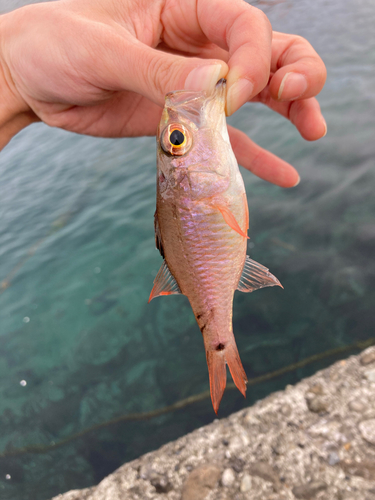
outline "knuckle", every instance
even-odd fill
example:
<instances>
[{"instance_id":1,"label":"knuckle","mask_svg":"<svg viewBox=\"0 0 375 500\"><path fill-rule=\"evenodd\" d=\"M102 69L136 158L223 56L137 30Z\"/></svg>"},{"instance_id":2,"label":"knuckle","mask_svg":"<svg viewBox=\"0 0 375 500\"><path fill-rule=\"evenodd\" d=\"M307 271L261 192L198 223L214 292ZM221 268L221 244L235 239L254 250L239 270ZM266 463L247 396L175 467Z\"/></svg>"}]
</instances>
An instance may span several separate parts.
<instances>
[{"instance_id":1,"label":"knuckle","mask_svg":"<svg viewBox=\"0 0 375 500\"><path fill-rule=\"evenodd\" d=\"M175 65L173 60L165 57L154 57L150 63L147 69L146 76L146 80L147 84L153 88L155 92L159 97L163 97L166 92L167 85L169 85L173 79L173 74L175 71Z\"/></svg>"},{"instance_id":2,"label":"knuckle","mask_svg":"<svg viewBox=\"0 0 375 500\"><path fill-rule=\"evenodd\" d=\"M256 22L257 26L261 26L264 29L271 35L272 33L272 26L270 21L266 14L263 11L256 7L249 5L250 10L252 18L256 18Z\"/></svg>"},{"instance_id":3,"label":"knuckle","mask_svg":"<svg viewBox=\"0 0 375 500\"><path fill-rule=\"evenodd\" d=\"M256 9L258 14L258 22L260 22L262 23L264 28L270 33L272 33L272 27L271 23L269 19L265 13L259 9Z\"/></svg>"}]
</instances>

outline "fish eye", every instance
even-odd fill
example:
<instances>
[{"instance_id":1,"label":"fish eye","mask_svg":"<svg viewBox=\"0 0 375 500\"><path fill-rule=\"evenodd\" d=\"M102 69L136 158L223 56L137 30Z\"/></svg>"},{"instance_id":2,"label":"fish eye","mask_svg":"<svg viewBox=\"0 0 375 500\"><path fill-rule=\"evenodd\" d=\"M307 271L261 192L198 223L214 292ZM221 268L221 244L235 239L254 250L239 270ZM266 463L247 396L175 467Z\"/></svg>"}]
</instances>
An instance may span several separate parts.
<instances>
[{"instance_id":1,"label":"fish eye","mask_svg":"<svg viewBox=\"0 0 375 500\"><path fill-rule=\"evenodd\" d=\"M170 124L162 131L160 139L160 144L164 152L173 156L181 156L185 154L190 150L192 143L192 134L185 125L179 124Z\"/></svg>"},{"instance_id":2,"label":"fish eye","mask_svg":"<svg viewBox=\"0 0 375 500\"><path fill-rule=\"evenodd\" d=\"M179 147L183 146L186 141L186 137L182 131L178 129L175 129L170 133L169 138L169 142L170 142L172 146Z\"/></svg>"}]
</instances>

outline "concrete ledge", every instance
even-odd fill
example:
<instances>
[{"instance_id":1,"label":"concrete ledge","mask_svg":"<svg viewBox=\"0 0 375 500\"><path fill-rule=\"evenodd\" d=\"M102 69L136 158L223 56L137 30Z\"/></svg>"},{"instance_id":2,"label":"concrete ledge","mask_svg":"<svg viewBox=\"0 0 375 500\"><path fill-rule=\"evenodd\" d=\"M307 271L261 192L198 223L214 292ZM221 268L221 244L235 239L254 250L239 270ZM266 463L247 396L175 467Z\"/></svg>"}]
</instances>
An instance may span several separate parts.
<instances>
[{"instance_id":1,"label":"concrete ledge","mask_svg":"<svg viewBox=\"0 0 375 500\"><path fill-rule=\"evenodd\" d=\"M358 500L375 500L375 347L370 347L361 354L339 362L294 386L289 386L283 391L273 394L251 407L215 422L122 466L98 485L89 489L71 491L57 496L52 500L204 500L280 500L285 499Z\"/></svg>"}]
</instances>

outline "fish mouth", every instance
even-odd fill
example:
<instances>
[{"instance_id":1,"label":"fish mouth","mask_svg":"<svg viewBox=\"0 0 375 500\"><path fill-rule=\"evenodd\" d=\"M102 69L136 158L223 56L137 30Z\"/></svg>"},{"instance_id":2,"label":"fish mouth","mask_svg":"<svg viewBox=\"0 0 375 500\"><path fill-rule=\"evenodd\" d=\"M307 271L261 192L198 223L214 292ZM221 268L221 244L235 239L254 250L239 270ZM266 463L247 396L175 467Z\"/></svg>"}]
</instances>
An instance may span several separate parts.
<instances>
[{"instance_id":1,"label":"fish mouth","mask_svg":"<svg viewBox=\"0 0 375 500\"><path fill-rule=\"evenodd\" d=\"M204 91L183 90L179 90L168 92L165 96L165 100L167 105L171 105L173 106L185 104L189 104L203 99L208 100L225 100L226 89L227 81L225 78L221 78L216 84L212 92Z\"/></svg>"},{"instance_id":2,"label":"fish mouth","mask_svg":"<svg viewBox=\"0 0 375 500\"><path fill-rule=\"evenodd\" d=\"M204 91L182 90L167 93L165 97L165 106L162 117L161 122L164 126L171 122L178 122L182 121L188 124L193 131L197 131L204 126L208 126L211 128L220 129L224 126L225 114L226 89L227 83L226 79L222 78L216 84L212 91Z\"/></svg>"},{"instance_id":3,"label":"fish mouth","mask_svg":"<svg viewBox=\"0 0 375 500\"><path fill-rule=\"evenodd\" d=\"M215 94L220 94L219 96L215 96L218 97L223 97L220 95L222 94L225 96L227 81L225 78L221 78L217 83L215 87Z\"/></svg>"}]
</instances>

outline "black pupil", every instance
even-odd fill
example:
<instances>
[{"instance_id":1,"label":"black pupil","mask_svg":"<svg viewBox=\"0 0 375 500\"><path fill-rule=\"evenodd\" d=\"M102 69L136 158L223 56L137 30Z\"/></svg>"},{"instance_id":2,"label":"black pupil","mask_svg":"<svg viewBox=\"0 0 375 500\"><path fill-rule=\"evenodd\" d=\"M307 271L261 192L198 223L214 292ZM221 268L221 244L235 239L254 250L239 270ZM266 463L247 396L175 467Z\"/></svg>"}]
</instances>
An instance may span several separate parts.
<instances>
[{"instance_id":1,"label":"black pupil","mask_svg":"<svg viewBox=\"0 0 375 500\"><path fill-rule=\"evenodd\" d=\"M177 146L181 145L184 141L185 138L183 133L182 132L178 130L174 130L170 135L169 139L171 144L175 146Z\"/></svg>"}]
</instances>

